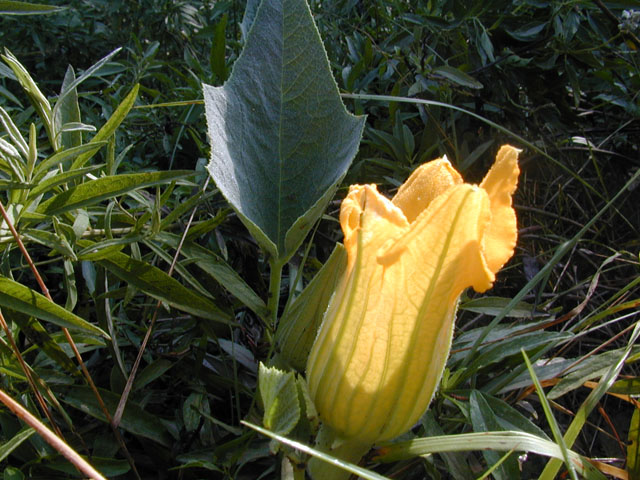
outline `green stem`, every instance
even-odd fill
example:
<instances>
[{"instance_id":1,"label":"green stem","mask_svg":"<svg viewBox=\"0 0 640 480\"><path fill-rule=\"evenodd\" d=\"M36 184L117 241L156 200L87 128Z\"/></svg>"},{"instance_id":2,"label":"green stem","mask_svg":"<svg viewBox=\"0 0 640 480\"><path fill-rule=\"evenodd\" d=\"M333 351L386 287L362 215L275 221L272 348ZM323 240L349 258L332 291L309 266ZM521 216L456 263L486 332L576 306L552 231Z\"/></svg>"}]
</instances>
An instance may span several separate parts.
<instances>
[{"instance_id":1,"label":"green stem","mask_svg":"<svg viewBox=\"0 0 640 480\"><path fill-rule=\"evenodd\" d=\"M323 424L316 438L315 448L341 460L357 465L364 455L371 449L372 445L367 443L361 443L356 440L344 440L337 436L335 432L329 427ZM351 473L334 465L314 457L309 460L307 469L313 480L347 480L351 475Z\"/></svg>"},{"instance_id":2,"label":"green stem","mask_svg":"<svg viewBox=\"0 0 640 480\"><path fill-rule=\"evenodd\" d=\"M282 263L275 261L270 261L270 278L268 298L267 307L269 311L270 325L271 331L274 332L277 324L278 309L280 297L280 290L283 266Z\"/></svg>"}]
</instances>

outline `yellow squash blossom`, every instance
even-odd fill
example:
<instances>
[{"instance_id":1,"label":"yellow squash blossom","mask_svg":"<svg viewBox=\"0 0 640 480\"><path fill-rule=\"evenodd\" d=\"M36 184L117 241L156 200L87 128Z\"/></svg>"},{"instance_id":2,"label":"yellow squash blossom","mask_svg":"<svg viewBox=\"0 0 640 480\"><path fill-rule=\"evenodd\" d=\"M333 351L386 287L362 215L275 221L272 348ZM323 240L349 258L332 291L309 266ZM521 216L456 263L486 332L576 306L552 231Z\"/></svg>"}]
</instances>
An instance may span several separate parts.
<instances>
[{"instance_id":1,"label":"yellow squash blossom","mask_svg":"<svg viewBox=\"0 0 640 480\"><path fill-rule=\"evenodd\" d=\"M393 438L407 431L417 422L428 406L441 377L450 349L458 297L467 286L483 293L492 286L496 273L513 254L517 236L516 217L511 203L519 172L517 161L519 150L504 145L498 152L496 161L480 185L467 184L445 158L426 163L413 172L391 201L378 193L375 185L353 185L342 204L340 216L348 258L347 268L328 307L308 360L307 378L311 394L322 421L344 440L354 439L369 444Z\"/></svg>"}]
</instances>

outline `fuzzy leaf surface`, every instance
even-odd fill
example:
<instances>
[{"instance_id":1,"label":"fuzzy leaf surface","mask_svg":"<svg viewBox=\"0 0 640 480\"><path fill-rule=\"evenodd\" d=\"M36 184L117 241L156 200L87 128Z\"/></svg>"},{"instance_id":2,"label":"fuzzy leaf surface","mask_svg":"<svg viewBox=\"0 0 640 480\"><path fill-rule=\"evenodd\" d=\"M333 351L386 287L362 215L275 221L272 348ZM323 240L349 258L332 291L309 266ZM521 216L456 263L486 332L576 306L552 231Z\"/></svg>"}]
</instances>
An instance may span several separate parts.
<instances>
[{"instance_id":1,"label":"fuzzy leaf surface","mask_svg":"<svg viewBox=\"0 0 640 480\"><path fill-rule=\"evenodd\" d=\"M243 52L235 63L231 78L221 87L204 86L205 106L211 150L211 157L208 169L218 187L263 249L282 263L294 253L335 192L357 151L365 119L349 114L342 103L330 69L324 48L305 0L277 0L262 2L258 9Z\"/></svg>"}]
</instances>

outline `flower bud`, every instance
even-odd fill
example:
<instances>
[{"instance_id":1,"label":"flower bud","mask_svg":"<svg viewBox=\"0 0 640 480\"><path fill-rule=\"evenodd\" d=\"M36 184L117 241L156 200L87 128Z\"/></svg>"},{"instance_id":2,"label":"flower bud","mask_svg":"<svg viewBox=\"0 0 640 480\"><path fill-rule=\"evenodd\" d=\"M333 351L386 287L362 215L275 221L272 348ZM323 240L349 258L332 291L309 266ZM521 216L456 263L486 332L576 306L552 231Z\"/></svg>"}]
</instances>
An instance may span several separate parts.
<instances>
[{"instance_id":1,"label":"flower bud","mask_svg":"<svg viewBox=\"0 0 640 480\"><path fill-rule=\"evenodd\" d=\"M466 184L445 158L426 163L413 172L391 201L379 194L375 185L353 185L342 204L340 218L347 255L347 265L330 302L307 363L307 381L320 418L342 438L373 443L393 438L407 431L417 422L428 406L440 380L450 349L458 300L463 290L469 286L482 293L493 285L496 273L513 254L517 236L516 216L511 203L519 172L517 161L519 150L504 145L498 153L496 162L480 185Z\"/></svg>"}]
</instances>

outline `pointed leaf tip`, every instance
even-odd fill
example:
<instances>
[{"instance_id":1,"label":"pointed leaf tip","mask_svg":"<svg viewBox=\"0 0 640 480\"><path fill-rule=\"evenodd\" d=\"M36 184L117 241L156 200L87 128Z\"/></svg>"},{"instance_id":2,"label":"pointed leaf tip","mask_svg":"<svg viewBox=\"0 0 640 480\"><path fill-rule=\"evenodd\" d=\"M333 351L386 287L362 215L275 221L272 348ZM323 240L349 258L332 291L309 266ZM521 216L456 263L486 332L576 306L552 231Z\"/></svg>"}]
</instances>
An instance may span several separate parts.
<instances>
[{"instance_id":1,"label":"pointed leaf tip","mask_svg":"<svg viewBox=\"0 0 640 480\"><path fill-rule=\"evenodd\" d=\"M209 136L212 148L208 170L219 188L264 250L280 261L286 260L297 248L334 193L357 152L364 124L364 118L351 115L343 105L321 40L305 0L274 0L260 3L244 49L234 66L230 79L221 87L204 86L205 105Z\"/></svg>"}]
</instances>

